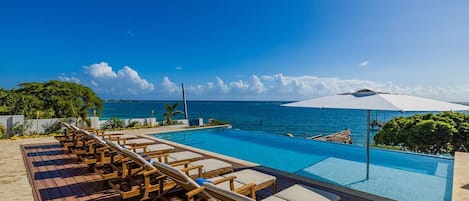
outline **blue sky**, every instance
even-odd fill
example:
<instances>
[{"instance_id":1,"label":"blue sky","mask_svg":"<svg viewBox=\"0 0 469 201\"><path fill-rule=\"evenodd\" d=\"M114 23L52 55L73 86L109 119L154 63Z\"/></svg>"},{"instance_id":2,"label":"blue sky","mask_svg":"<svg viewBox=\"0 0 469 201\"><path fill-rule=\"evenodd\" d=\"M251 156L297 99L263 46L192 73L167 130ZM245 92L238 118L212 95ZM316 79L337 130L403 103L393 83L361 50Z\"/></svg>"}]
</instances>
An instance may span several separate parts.
<instances>
[{"instance_id":1,"label":"blue sky","mask_svg":"<svg viewBox=\"0 0 469 201\"><path fill-rule=\"evenodd\" d=\"M180 97L179 83L184 82L187 87L187 98L194 100L298 100L344 92L366 87L375 89L452 101L469 101L469 1L345 1L205 1L16 1L2 2L0 8L0 71L3 76L0 80L0 87L10 89L22 82L41 81L55 79L78 82L94 89L103 99L175 99Z\"/></svg>"}]
</instances>

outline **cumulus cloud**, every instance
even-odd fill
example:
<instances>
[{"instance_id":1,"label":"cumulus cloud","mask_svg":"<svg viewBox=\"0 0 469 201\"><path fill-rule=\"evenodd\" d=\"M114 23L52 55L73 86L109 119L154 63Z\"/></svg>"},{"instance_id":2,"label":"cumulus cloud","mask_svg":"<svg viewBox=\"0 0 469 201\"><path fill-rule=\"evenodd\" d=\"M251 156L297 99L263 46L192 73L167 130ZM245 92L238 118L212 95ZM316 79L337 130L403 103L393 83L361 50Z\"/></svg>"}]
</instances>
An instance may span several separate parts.
<instances>
[{"instance_id":1,"label":"cumulus cloud","mask_svg":"<svg viewBox=\"0 0 469 201\"><path fill-rule=\"evenodd\" d=\"M59 77L58 75L58 79L62 81L77 83L79 84L80 83L80 79L72 76L73 77L68 77L64 75L60 75Z\"/></svg>"},{"instance_id":2,"label":"cumulus cloud","mask_svg":"<svg viewBox=\"0 0 469 201\"><path fill-rule=\"evenodd\" d=\"M182 70L182 67L178 66L174 68L176 68L176 70Z\"/></svg>"},{"instance_id":3,"label":"cumulus cloud","mask_svg":"<svg viewBox=\"0 0 469 201\"><path fill-rule=\"evenodd\" d=\"M365 88L381 91L412 95L448 101L469 101L469 84L453 86L403 86L397 85L391 82L387 82L353 79L347 79L332 77L319 77L310 75L296 76L285 75L281 73L276 74L256 75L248 76L244 78L235 80L231 80L217 76L211 79L201 83L185 83L187 97L191 100L300 100L354 91ZM125 66L116 71L106 61L88 66L84 66L84 71L81 75L67 76L63 74L58 76L59 80L81 83L89 86L101 96L113 98L158 99L171 99L180 98L181 94L180 86L173 81L166 75L159 81L155 90L154 84L141 77L137 71L129 66Z\"/></svg>"},{"instance_id":4,"label":"cumulus cloud","mask_svg":"<svg viewBox=\"0 0 469 201\"><path fill-rule=\"evenodd\" d=\"M111 66L109 66L109 64L105 62L100 62L102 63L93 64L89 66L85 66L85 72L89 74L94 78L113 78L117 77L117 75L113 70Z\"/></svg>"},{"instance_id":5,"label":"cumulus cloud","mask_svg":"<svg viewBox=\"0 0 469 201\"><path fill-rule=\"evenodd\" d=\"M364 67L368 65L369 61L366 60L362 62L359 64L359 66Z\"/></svg>"},{"instance_id":6,"label":"cumulus cloud","mask_svg":"<svg viewBox=\"0 0 469 201\"><path fill-rule=\"evenodd\" d=\"M173 82L166 76L164 76L162 81L160 85L160 93L164 95L173 95L178 92L178 86Z\"/></svg>"},{"instance_id":7,"label":"cumulus cloud","mask_svg":"<svg viewBox=\"0 0 469 201\"><path fill-rule=\"evenodd\" d=\"M212 82L207 82L207 84L202 84L190 85L186 88L187 96L193 99L205 100L209 99L220 100L299 100L337 94L339 93L350 92L365 88L380 91L412 95L449 101L469 101L469 84L464 86L432 87L426 87L412 86L406 87L398 86L390 82L381 82L365 80L320 77L312 76L288 76L281 73L270 75L252 75L244 80L230 81L228 85L221 77L215 77L216 85Z\"/></svg>"},{"instance_id":8,"label":"cumulus cloud","mask_svg":"<svg viewBox=\"0 0 469 201\"><path fill-rule=\"evenodd\" d=\"M125 66L116 71L106 62L101 62L86 66L83 67L83 72L77 76L81 78L67 76L63 75L59 76L60 80L82 83L89 86L99 94L105 97L132 98L137 98L142 95L148 94L148 92L154 91L154 85L145 79L142 78L136 70L128 66Z\"/></svg>"},{"instance_id":9,"label":"cumulus cloud","mask_svg":"<svg viewBox=\"0 0 469 201\"><path fill-rule=\"evenodd\" d=\"M228 93L229 89L230 89L228 85L224 84L224 82L220 77L216 76L217 84L218 88L220 89L222 93Z\"/></svg>"}]
</instances>

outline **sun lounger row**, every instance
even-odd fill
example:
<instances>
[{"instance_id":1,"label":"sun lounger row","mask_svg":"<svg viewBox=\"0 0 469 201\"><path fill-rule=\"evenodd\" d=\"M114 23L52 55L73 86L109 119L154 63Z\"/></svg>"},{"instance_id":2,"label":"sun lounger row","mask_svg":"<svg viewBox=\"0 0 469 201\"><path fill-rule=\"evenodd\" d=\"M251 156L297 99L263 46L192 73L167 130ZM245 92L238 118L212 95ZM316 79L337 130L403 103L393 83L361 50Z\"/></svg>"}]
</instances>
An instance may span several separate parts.
<instances>
[{"instance_id":1,"label":"sun lounger row","mask_svg":"<svg viewBox=\"0 0 469 201\"><path fill-rule=\"evenodd\" d=\"M136 136L122 134L114 135L97 135L76 127L63 124L73 132L75 144L69 146L77 150L81 147L85 147L82 152L75 151L85 163L90 164L95 172L101 175L116 192L124 199L140 196L142 200L151 199L155 200L177 190L186 192L185 199L190 200L256 200L256 192L263 189L272 188L273 195L263 200L275 201L280 200L339 200L340 198L333 194L304 186L296 185L277 193L276 177L250 169L246 169L233 172L232 164L213 158L204 158L200 154L189 151L174 152L174 147Z\"/></svg>"}]
</instances>

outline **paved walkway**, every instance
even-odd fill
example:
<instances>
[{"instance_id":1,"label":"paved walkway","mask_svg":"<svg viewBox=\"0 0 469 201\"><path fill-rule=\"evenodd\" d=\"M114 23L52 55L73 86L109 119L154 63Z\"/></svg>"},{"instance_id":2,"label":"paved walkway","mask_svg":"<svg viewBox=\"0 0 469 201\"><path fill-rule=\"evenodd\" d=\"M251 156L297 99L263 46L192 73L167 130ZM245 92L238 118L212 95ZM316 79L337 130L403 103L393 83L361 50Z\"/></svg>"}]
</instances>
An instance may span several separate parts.
<instances>
[{"instance_id":1,"label":"paved walkway","mask_svg":"<svg viewBox=\"0 0 469 201\"><path fill-rule=\"evenodd\" d=\"M41 138L36 138L13 140L0 140L0 200L28 201L33 200L32 191L27 177L23 159L20 149L20 144L27 144L40 143L53 142L56 140L52 137L43 137Z\"/></svg>"}]
</instances>

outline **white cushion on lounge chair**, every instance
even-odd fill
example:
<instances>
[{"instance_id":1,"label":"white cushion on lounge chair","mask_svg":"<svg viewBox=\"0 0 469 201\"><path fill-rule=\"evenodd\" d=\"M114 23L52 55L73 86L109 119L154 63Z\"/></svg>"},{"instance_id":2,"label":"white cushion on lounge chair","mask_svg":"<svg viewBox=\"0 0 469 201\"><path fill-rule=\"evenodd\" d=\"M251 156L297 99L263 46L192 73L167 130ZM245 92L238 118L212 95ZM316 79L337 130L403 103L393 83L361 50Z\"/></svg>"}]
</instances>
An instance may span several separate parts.
<instances>
[{"instance_id":1,"label":"white cushion on lounge chair","mask_svg":"<svg viewBox=\"0 0 469 201\"><path fill-rule=\"evenodd\" d=\"M222 176L225 176L223 177L232 176L232 175L237 177L236 178L235 180L243 184L255 183L257 185L263 184L271 181L276 180L276 177L253 170L249 169L244 169L246 170L243 170L228 174Z\"/></svg>"},{"instance_id":2,"label":"white cushion on lounge chair","mask_svg":"<svg viewBox=\"0 0 469 201\"><path fill-rule=\"evenodd\" d=\"M169 145L165 144L151 144L153 145L148 145L146 150L148 151L146 152L158 152L174 150L175 148ZM143 148L140 148L136 149L137 154L138 153L143 153Z\"/></svg>"},{"instance_id":3,"label":"white cushion on lounge chair","mask_svg":"<svg viewBox=\"0 0 469 201\"><path fill-rule=\"evenodd\" d=\"M202 156L202 155L189 151L184 151L180 152L170 153L168 156L168 161L169 163L174 162L181 161L192 160L197 158L201 158Z\"/></svg>"},{"instance_id":4,"label":"white cushion on lounge chair","mask_svg":"<svg viewBox=\"0 0 469 201\"><path fill-rule=\"evenodd\" d=\"M241 201L256 201L252 199L243 195L233 192L224 188L219 188L222 186L211 184L213 183L204 183L205 188L211 191L222 195L232 200Z\"/></svg>"},{"instance_id":5,"label":"white cushion on lounge chair","mask_svg":"<svg viewBox=\"0 0 469 201\"><path fill-rule=\"evenodd\" d=\"M135 135L129 134L126 134L122 135L118 138L122 139L126 139L139 138Z\"/></svg>"},{"instance_id":6,"label":"white cushion on lounge chair","mask_svg":"<svg viewBox=\"0 0 469 201\"><path fill-rule=\"evenodd\" d=\"M220 160L214 159L210 158L212 159L206 159L197 161L190 163L190 166L194 166L201 165L204 167L202 169L203 173L204 173L224 168L228 168L232 167L232 165L226 162Z\"/></svg>"},{"instance_id":7,"label":"white cushion on lounge chair","mask_svg":"<svg viewBox=\"0 0 469 201\"><path fill-rule=\"evenodd\" d=\"M317 189L300 185L296 184L275 194L263 200L264 201L286 200L287 201L336 201L340 200L340 197L334 194ZM272 197L277 197L275 198L270 198ZM278 198L280 199L275 199Z\"/></svg>"},{"instance_id":8,"label":"white cushion on lounge chair","mask_svg":"<svg viewBox=\"0 0 469 201\"><path fill-rule=\"evenodd\" d=\"M283 199L276 197L273 195L271 196L270 196L266 198L261 200L262 201L285 201L285 199Z\"/></svg>"},{"instance_id":9,"label":"white cushion on lounge chair","mask_svg":"<svg viewBox=\"0 0 469 201\"><path fill-rule=\"evenodd\" d=\"M136 139L131 139L126 141L126 144L150 144L154 143L153 144L157 142L154 141L149 139L143 138L138 138Z\"/></svg>"},{"instance_id":10,"label":"white cushion on lounge chair","mask_svg":"<svg viewBox=\"0 0 469 201\"><path fill-rule=\"evenodd\" d=\"M166 150L175 149L174 147L166 144L153 144L155 145L151 145L147 146L147 151L151 152L152 151L157 151Z\"/></svg>"}]
</instances>

